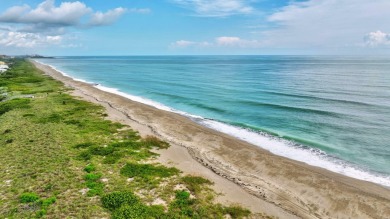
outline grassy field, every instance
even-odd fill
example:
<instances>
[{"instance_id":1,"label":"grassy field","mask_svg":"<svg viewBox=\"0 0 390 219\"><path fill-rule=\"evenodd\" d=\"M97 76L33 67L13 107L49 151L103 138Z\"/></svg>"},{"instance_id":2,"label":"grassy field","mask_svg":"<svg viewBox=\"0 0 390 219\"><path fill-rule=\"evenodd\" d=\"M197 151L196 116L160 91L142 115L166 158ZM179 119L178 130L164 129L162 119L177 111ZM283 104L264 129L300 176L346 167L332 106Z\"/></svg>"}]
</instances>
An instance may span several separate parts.
<instances>
[{"instance_id":1,"label":"grassy field","mask_svg":"<svg viewBox=\"0 0 390 219\"><path fill-rule=\"evenodd\" d=\"M177 169L168 167L155 163L154 159L158 154L151 152L155 148L162 150L168 148L168 144L154 137L140 138L137 133L124 125L106 120L106 115L102 107L72 97L61 83L45 76L30 63L24 60L14 60L10 70L0 76L0 218L170 218L242 218L251 215L249 211L238 206L225 206L212 202L216 194L208 186L213 183L201 177L184 175Z\"/></svg>"}]
</instances>

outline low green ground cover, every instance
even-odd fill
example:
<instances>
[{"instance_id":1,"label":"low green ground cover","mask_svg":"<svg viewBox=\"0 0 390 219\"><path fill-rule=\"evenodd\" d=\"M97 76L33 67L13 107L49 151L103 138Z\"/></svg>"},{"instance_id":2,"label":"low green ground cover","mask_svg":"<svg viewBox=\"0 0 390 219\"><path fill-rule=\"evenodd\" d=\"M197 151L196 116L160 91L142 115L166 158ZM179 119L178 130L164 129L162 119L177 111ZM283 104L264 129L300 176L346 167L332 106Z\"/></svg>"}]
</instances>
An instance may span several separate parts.
<instances>
[{"instance_id":1,"label":"low green ground cover","mask_svg":"<svg viewBox=\"0 0 390 219\"><path fill-rule=\"evenodd\" d=\"M154 137L139 138L138 133L123 125L106 120L106 115L102 107L74 98L68 94L69 89L60 83L44 75L30 63L24 60L13 60L12 68L0 76L0 89L7 92L7 97L0 102L0 173L0 218L110 218L222 218L228 215L233 218L241 218L250 215L249 211L238 206L225 206L212 202L216 194L208 187L213 183L208 180L197 176L184 176L179 170L156 163L153 159L158 155L150 149L167 149L169 144ZM25 94L34 96L34 98L11 98Z\"/></svg>"}]
</instances>

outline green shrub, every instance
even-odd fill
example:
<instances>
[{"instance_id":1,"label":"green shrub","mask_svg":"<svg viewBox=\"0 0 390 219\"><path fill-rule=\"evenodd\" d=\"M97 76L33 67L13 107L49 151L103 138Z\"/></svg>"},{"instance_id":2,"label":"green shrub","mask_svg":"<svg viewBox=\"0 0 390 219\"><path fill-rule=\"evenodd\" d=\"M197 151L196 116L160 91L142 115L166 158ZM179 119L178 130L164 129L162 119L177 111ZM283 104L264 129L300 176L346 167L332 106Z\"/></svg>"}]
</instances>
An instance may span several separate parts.
<instances>
[{"instance_id":1,"label":"green shrub","mask_svg":"<svg viewBox=\"0 0 390 219\"><path fill-rule=\"evenodd\" d=\"M89 190L87 193L88 196L92 196L101 195L103 192L104 185L102 182L98 181L101 177L101 174L97 174L89 173L85 175L86 185L89 189Z\"/></svg>"},{"instance_id":2,"label":"green shrub","mask_svg":"<svg viewBox=\"0 0 390 219\"><path fill-rule=\"evenodd\" d=\"M192 210L192 206L195 202L195 200L191 199L190 198L190 193L186 192L188 191L180 190L182 191L176 191L176 198L170 205L170 209L169 207L170 212L185 216L192 217L194 214L195 213L193 209Z\"/></svg>"},{"instance_id":3,"label":"green shrub","mask_svg":"<svg viewBox=\"0 0 390 219\"><path fill-rule=\"evenodd\" d=\"M105 157L103 161L104 164L113 164L115 163L124 156L120 151L116 151L111 154Z\"/></svg>"},{"instance_id":4,"label":"green shrub","mask_svg":"<svg viewBox=\"0 0 390 219\"><path fill-rule=\"evenodd\" d=\"M56 202L56 198L54 197L50 197L50 198L42 200L42 206L43 208L47 208L47 207Z\"/></svg>"},{"instance_id":5,"label":"green shrub","mask_svg":"<svg viewBox=\"0 0 390 219\"><path fill-rule=\"evenodd\" d=\"M123 191L121 192L113 192L109 194L104 195L101 199L103 207L108 209L110 210L114 210L121 207L121 206L125 204L129 205L133 205L139 202L139 200L137 196L131 192L129 191Z\"/></svg>"},{"instance_id":6,"label":"green shrub","mask_svg":"<svg viewBox=\"0 0 390 219\"><path fill-rule=\"evenodd\" d=\"M124 137L127 139L135 141L140 139L141 138L138 133L138 132L131 130L126 133L127 135Z\"/></svg>"},{"instance_id":7,"label":"green shrub","mask_svg":"<svg viewBox=\"0 0 390 219\"><path fill-rule=\"evenodd\" d=\"M100 184L96 184L92 189L88 190L87 195L87 196L91 197L95 196L99 196L103 194L103 186L100 182Z\"/></svg>"},{"instance_id":8,"label":"green shrub","mask_svg":"<svg viewBox=\"0 0 390 219\"><path fill-rule=\"evenodd\" d=\"M93 172L93 170L94 172L96 168L95 167L93 164L89 164L84 168L84 172L85 171L89 173Z\"/></svg>"},{"instance_id":9,"label":"green shrub","mask_svg":"<svg viewBox=\"0 0 390 219\"><path fill-rule=\"evenodd\" d=\"M100 174L89 173L85 175L85 180L88 181L96 181L100 179L102 175Z\"/></svg>"},{"instance_id":10,"label":"green shrub","mask_svg":"<svg viewBox=\"0 0 390 219\"><path fill-rule=\"evenodd\" d=\"M141 160L147 159L151 157L158 156L159 156L159 154L149 151L151 150L146 149L142 149L139 151L130 151L129 154L133 159L138 161Z\"/></svg>"},{"instance_id":11,"label":"green shrub","mask_svg":"<svg viewBox=\"0 0 390 219\"><path fill-rule=\"evenodd\" d=\"M138 150L141 149L142 145L138 142L134 141L125 141L121 142L116 142L109 145L109 146L117 148L129 148L134 150Z\"/></svg>"},{"instance_id":12,"label":"green shrub","mask_svg":"<svg viewBox=\"0 0 390 219\"><path fill-rule=\"evenodd\" d=\"M118 129L123 127L125 125L123 125L119 123L114 123L110 121L104 120L99 120L83 119L85 120L81 121L82 125L82 129L81 131L82 133L86 133L97 132L103 134L111 134L116 133Z\"/></svg>"},{"instance_id":13,"label":"green shrub","mask_svg":"<svg viewBox=\"0 0 390 219\"><path fill-rule=\"evenodd\" d=\"M85 151L84 151L79 154L77 158L80 160L82 160L86 161L91 159L92 157L91 153L87 150Z\"/></svg>"},{"instance_id":14,"label":"green shrub","mask_svg":"<svg viewBox=\"0 0 390 219\"><path fill-rule=\"evenodd\" d=\"M23 77L18 76L20 77L14 79L13 82L18 83L38 83L43 81L43 79L41 77L33 75L27 75Z\"/></svg>"},{"instance_id":15,"label":"green shrub","mask_svg":"<svg viewBox=\"0 0 390 219\"><path fill-rule=\"evenodd\" d=\"M93 142L85 142L87 143L83 143L75 145L73 147L78 149L81 148L87 148L96 144L92 143Z\"/></svg>"},{"instance_id":16,"label":"green shrub","mask_svg":"<svg viewBox=\"0 0 390 219\"><path fill-rule=\"evenodd\" d=\"M169 143L166 142L161 140L154 136L148 136L141 140L141 142L147 147L156 147L160 149L165 149L169 148Z\"/></svg>"},{"instance_id":17,"label":"green shrub","mask_svg":"<svg viewBox=\"0 0 390 219\"><path fill-rule=\"evenodd\" d=\"M147 206L141 203L137 203L130 205L131 204L126 204L122 205L119 209L114 210L112 217L114 219L139 219L143 218L147 219L156 218L168 218L170 217L166 217L163 206Z\"/></svg>"},{"instance_id":18,"label":"green shrub","mask_svg":"<svg viewBox=\"0 0 390 219\"><path fill-rule=\"evenodd\" d=\"M239 206L231 206L227 207L224 207L223 212L225 213L223 214L228 214L233 218L241 218L249 216L251 212L250 211Z\"/></svg>"},{"instance_id":19,"label":"green shrub","mask_svg":"<svg viewBox=\"0 0 390 219\"><path fill-rule=\"evenodd\" d=\"M72 105L77 106L71 109L66 110L64 113L64 114L68 116L75 115L80 115L88 113L93 109L96 107L91 107L87 106L83 103L79 103L78 104L77 102ZM73 103L68 100L67 101L68 104ZM89 110L89 111L86 110L90 109ZM64 99L63 101L65 101Z\"/></svg>"},{"instance_id":20,"label":"green shrub","mask_svg":"<svg viewBox=\"0 0 390 219\"><path fill-rule=\"evenodd\" d=\"M150 205L152 206L148 206L147 211L147 215L148 213L149 218L164 218L165 214L165 210L163 206L159 205Z\"/></svg>"},{"instance_id":21,"label":"green shrub","mask_svg":"<svg viewBox=\"0 0 390 219\"><path fill-rule=\"evenodd\" d=\"M71 119L69 120L64 121L65 124L71 125L75 125L79 127L80 128L82 128L84 126L82 122L78 120Z\"/></svg>"},{"instance_id":22,"label":"green shrub","mask_svg":"<svg viewBox=\"0 0 390 219\"><path fill-rule=\"evenodd\" d=\"M190 202L190 193L184 190L179 190L181 191L176 191L176 203L180 205L181 206L188 205Z\"/></svg>"},{"instance_id":23,"label":"green shrub","mask_svg":"<svg viewBox=\"0 0 390 219\"><path fill-rule=\"evenodd\" d=\"M23 109L30 108L30 104L29 106L31 100L29 99L13 99L8 101L0 103L0 116L7 112L8 112L15 109Z\"/></svg>"},{"instance_id":24,"label":"green shrub","mask_svg":"<svg viewBox=\"0 0 390 219\"><path fill-rule=\"evenodd\" d=\"M104 147L98 146L93 146L88 149L91 154L96 155L105 156L111 154L115 151L115 148L111 146Z\"/></svg>"},{"instance_id":25,"label":"green shrub","mask_svg":"<svg viewBox=\"0 0 390 219\"><path fill-rule=\"evenodd\" d=\"M36 212L35 216L36 218L40 218L46 215L47 214L47 210L45 209L40 209L40 210Z\"/></svg>"},{"instance_id":26,"label":"green shrub","mask_svg":"<svg viewBox=\"0 0 390 219\"><path fill-rule=\"evenodd\" d=\"M144 205L140 203L135 203L137 204L129 205L124 205L122 206L118 209L114 211L112 215L112 219L133 219L148 218L152 218L148 216L148 211L147 206Z\"/></svg>"},{"instance_id":27,"label":"green shrub","mask_svg":"<svg viewBox=\"0 0 390 219\"><path fill-rule=\"evenodd\" d=\"M88 196L91 196L102 195L103 193L104 184L102 182L94 181L87 181L86 185L89 189L87 193Z\"/></svg>"},{"instance_id":28,"label":"green shrub","mask_svg":"<svg viewBox=\"0 0 390 219\"><path fill-rule=\"evenodd\" d=\"M160 177L164 178L165 177L169 177L177 174L181 171L175 168L170 168L160 165L156 166L156 165L147 164L127 163L120 171L121 174L127 177L139 177L143 178L154 177Z\"/></svg>"},{"instance_id":29,"label":"green shrub","mask_svg":"<svg viewBox=\"0 0 390 219\"><path fill-rule=\"evenodd\" d=\"M44 187L44 191L48 191L52 190L54 186L52 186L54 185L50 183L48 184Z\"/></svg>"},{"instance_id":30,"label":"green shrub","mask_svg":"<svg viewBox=\"0 0 390 219\"><path fill-rule=\"evenodd\" d=\"M183 182L190 191L196 193L200 192L202 190L202 186L206 184L207 185L212 185L213 183L207 179L203 178L204 177L194 176L186 176L181 178Z\"/></svg>"},{"instance_id":31,"label":"green shrub","mask_svg":"<svg viewBox=\"0 0 390 219\"><path fill-rule=\"evenodd\" d=\"M58 113L54 113L46 117L42 118L41 118L37 121L40 123L57 123L61 122L64 118L59 114Z\"/></svg>"},{"instance_id":32,"label":"green shrub","mask_svg":"<svg viewBox=\"0 0 390 219\"><path fill-rule=\"evenodd\" d=\"M34 202L38 200L39 200L39 196L35 193L23 193L20 197L20 202L23 203L27 203Z\"/></svg>"},{"instance_id":33,"label":"green shrub","mask_svg":"<svg viewBox=\"0 0 390 219\"><path fill-rule=\"evenodd\" d=\"M83 151L79 154L78 159L86 161L91 159L92 155L107 156L105 160L105 163L114 163L118 160L123 156L120 152L116 151L118 150L112 146L103 147L94 145L93 143L82 143L84 144L79 144L74 146L74 147L79 148L88 147L88 149L84 151Z\"/></svg>"},{"instance_id":34,"label":"green shrub","mask_svg":"<svg viewBox=\"0 0 390 219\"><path fill-rule=\"evenodd\" d=\"M43 89L38 87L38 88L33 89L28 91L23 91L20 93L25 94L29 94L44 93L52 93L53 91L53 89Z\"/></svg>"}]
</instances>

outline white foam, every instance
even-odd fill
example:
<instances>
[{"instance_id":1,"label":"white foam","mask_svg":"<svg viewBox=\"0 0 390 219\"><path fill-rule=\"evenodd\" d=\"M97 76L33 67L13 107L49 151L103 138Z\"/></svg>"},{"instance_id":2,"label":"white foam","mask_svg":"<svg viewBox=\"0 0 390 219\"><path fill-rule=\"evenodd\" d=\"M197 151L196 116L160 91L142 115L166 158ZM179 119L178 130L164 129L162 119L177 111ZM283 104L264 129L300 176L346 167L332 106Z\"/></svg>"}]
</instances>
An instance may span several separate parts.
<instances>
[{"instance_id":1,"label":"white foam","mask_svg":"<svg viewBox=\"0 0 390 219\"><path fill-rule=\"evenodd\" d=\"M107 87L99 84L93 86L104 91L122 96L127 98L128 99L154 107L161 110L172 112L182 115L192 118L199 119L203 119L203 117L198 116L187 113L186 112L177 110L160 103L149 99L138 96L133 95L120 91L119 89Z\"/></svg>"},{"instance_id":2,"label":"white foam","mask_svg":"<svg viewBox=\"0 0 390 219\"><path fill-rule=\"evenodd\" d=\"M324 152L318 149L305 149L302 147L297 147L297 144L291 141L264 133L251 131L243 128L204 118L200 116L194 115L181 111L177 110L155 101L123 92L118 89L104 86L99 84L91 83L81 79L74 78L50 65L47 65L66 76L70 77L76 80L91 84L95 87L103 91L119 95L134 101L149 105L161 110L172 112L185 116L200 124L210 128L232 136L267 150L274 154L306 163L310 165L319 167L354 178L379 184L390 188L390 176L372 173L359 168L344 161L330 157ZM48 64L40 63L46 65Z\"/></svg>"},{"instance_id":3,"label":"white foam","mask_svg":"<svg viewBox=\"0 0 390 219\"><path fill-rule=\"evenodd\" d=\"M265 149L275 154L306 163L313 166L321 167L325 169L351 177L380 184L385 186L390 187L390 176L386 176L369 172L358 168L346 162L332 158L322 151L317 149L305 149L301 147L296 147L296 144L290 141L263 133L258 133L242 128L211 120L202 120L200 123L208 127L232 136Z\"/></svg>"},{"instance_id":4,"label":"white foam","mask_svg":"<svg viewBox=\"0 0 390 219\"><path fill-rule=\"evenodd\" d=\"M94 84L94 83L86 81L87 80L76 78L60 70L54 66L52 66L52 65L41 62L34 59L34 61L43 65L49 66L49 67L58 72L64 76L72 78L73 80L83 82L83 83Z\"/></svg>"},{"instance_id":5,"label":"white foam","mask_svg":"<svg viewBox=\"0 0 390 219\"><path fill-rule=\"evenodd\" d=\"M128 94L121 91L119 89L106 87L101 85L96 85L95 87L103 91L104 91L122 96L134 101L142 103L148 105L167 111L172 111L174 110L164 105L157 102L153 101L149 99L144 98L137 96Z\"/></svg>"}]
</instances>

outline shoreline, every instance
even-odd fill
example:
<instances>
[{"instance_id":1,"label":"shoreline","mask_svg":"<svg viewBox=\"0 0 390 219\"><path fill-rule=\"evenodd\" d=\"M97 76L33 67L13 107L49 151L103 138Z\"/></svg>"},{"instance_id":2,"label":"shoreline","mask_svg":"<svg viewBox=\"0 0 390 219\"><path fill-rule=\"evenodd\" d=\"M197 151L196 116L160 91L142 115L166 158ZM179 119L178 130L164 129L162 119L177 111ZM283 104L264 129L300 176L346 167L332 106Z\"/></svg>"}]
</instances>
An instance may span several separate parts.
<instances>
[{"instance_id":1,"label":"shoreline","mask_svg":"<svg viewBox=\"0 0 390 219\"><path fill-rule=\"evenodd\" d=\"M38 68L55 79L75 89L73 95L98 103L113 111L108 113L110 119L115 119L128 124L142 135L151 132L170 142L173 146L166 151L161 152L160 162L176 165L183 171L203 175L215 182L215 190L226 194L223 201L232 200L255 212L261 212L282 218L290 218L294 215L304 218L333 218L337 217L348 218L384 218L390 214L390 190L376 184L355 179L320 168L308 165L304 163L275 155L265 150L233 137L200 125L183 116L171 112L163 111L147 105L130 100L124 97L97 89L93 85L78 81L64 75L48 66L32 61Z\"/></svg>"},{"instance_id":2,"label":"shoreline","mask_svg":"<svg viewBox=\"0 0 390 219\"><path fill-rule=\"evenodd\" d=\"M261 148L274 154L280 156L310 165L328 170L332 172L337 173L360 180L371 182L390 189L390 175L360 166L356 164L338 157L333 156L320 149L311 147L293 140L284 138L274 133L266 131L261 131L257 132L249 128L233 125L225 122L203 117L179 110L163 104L155 100L149 99L124 92L114 87L108 87L93 81L89 81L71 76L51 65L34 60L34 61L44 65L47 65L60 73L64 76L72 78L73 80L83 82L91 85L99 90L121 96L133 101L183 116L200 125L211 129L215 131L223 133Z\"/></svg>"}]
</instances>

